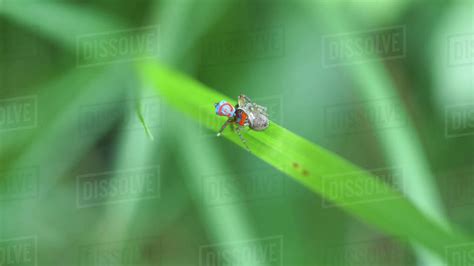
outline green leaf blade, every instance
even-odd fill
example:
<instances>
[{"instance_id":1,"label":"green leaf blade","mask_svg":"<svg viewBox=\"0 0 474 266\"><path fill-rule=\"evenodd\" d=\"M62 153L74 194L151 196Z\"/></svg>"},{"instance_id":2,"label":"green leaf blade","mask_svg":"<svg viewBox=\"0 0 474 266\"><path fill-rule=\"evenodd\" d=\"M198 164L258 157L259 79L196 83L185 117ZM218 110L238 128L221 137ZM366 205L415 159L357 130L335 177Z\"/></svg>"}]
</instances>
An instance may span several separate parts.
<instances>
[{"instance_id":1,"label":"green leaf blade","mask_svg":"<svg viewBox=\"0 0 474 266\"><path fill-rule=\"evenodd\" d=\"M324 198L366 222L375 225L380 229L398 237L409 238L419 243L440 255L444 255L445 247L455 243L466 242L467 238L456 232L449 232L435 222L428 218L400 193L384 182L346 160L318 146L282 127L272 121L269 128L263 132L247 131L245 135L252 154L303 184L308 189L319 194ZM139 65L138 69L144 81L149 82L154 89L170 104L193 118L206 128L217 132L219 127L216 123L208 122L216 119L212 104L223 99L229 101L233 100L180 73L154 62L147 62ZM341 185L352 183L356 177L361 182L369 182L379 194L374 199L364 195L359 198L360 203L352 197L343 197L327 188L329 180ZM239 138L228 129L223 136L245 149ZM343 186L342 193L348 195L353 192ZM218 121L224 123L226 118L218 117Z\"/></svg>"}]
</instances>

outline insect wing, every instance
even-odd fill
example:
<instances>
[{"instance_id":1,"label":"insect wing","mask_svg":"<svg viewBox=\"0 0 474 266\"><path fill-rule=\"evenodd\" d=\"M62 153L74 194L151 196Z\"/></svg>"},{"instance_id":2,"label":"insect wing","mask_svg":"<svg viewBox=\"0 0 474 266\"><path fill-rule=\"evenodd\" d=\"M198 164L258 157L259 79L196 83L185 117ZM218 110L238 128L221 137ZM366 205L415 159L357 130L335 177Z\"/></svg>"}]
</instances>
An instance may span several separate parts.
<instances>
[{"instance_id":1,"label":"insect wing","mask_svg":"<svg viewBox=\"0 0 474 266\"><path fill-rule=\"evenodd\" d=\"M238 100L238 102L239 106L243 107L247 105L252 103L252 101L248 96L241 94L243 95L239 95Z\"/></svg>"},{"instance_id":2,"label":"insect wing","mask_svg":"<svg viewBox=\"0 0 474 266\"><path fill-rule=\"evenodd\" d=\"M254 103L253 103L251 108L251 112L255 114L257 116L262 115L268 117L267 108Z\"/></svg>"},{"instance_id":3,"label":"insect wing","mask_svg":"<svg viewBox=\"0 0 474 266\"><path fill-rule=\"evenodd\" d=\"M241 109L248 114L252 114L252 118L253 117L263 116L268 117L267 108L257 104L253 102L252 101L248 96L241 94L238 99L239 109Z\"/></svg>"}]
</instances>

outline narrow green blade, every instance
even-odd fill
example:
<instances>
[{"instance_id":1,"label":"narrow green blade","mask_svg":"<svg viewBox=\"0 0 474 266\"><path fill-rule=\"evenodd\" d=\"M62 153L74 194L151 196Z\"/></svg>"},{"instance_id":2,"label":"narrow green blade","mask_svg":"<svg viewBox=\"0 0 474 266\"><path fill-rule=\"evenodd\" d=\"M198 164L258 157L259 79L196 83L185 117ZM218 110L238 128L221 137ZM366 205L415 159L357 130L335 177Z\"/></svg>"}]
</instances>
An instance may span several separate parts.
<instances>
[{"instance_id":1,"label":"narrow green blade","mask_svg":"<svg viewBox=\"0 0 474 266\"><path fill-rule=\"evenodd\" d=\"M437 253L443 255L446 246L467 241L461 234L446 231L435 222L430 220L400 193L375 177L344 159L318 146L272 122L269 128L263 132L247 131L245 135L252 154L300 182L307 188L319 194L325 199L341 207L350 213L390 234L415 241ZM225 118L221 117L216 120L212 104L223 99L231 101L233 100L180 73L153 62L139 64L139 70L144 80L150 83L166 101L181 111L187 114L206 127L216 132L219 128L219 123L224 122ZM377 192L377 197L373 198L373 193L362 191L356 196L349 185L355 181L361 183L370 183L373 190ZM224 136L241 147L245 148L236 134L227 129ZM336 190L331 187L335 185L340 187Z\"/></svg>"}]
</instances>

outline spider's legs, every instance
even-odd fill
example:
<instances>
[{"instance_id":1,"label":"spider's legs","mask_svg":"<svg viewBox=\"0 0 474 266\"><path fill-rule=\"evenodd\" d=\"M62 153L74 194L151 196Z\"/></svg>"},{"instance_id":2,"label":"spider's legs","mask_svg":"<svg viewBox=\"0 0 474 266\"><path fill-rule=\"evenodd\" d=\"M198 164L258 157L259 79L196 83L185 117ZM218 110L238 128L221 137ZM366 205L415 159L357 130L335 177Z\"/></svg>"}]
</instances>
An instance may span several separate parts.
<instances>
[{"instance_id":1,"label":"spider's legs","mask_svg":"<svg viewBox=\"0 0 474 266\"><path fill-rule=\"evenodd\" d=\"M241 126L237 126L237 128L235 130L243 143L246 148L246 149L250 151L250 150L245 139L242 135L240 131L241 130Z\"/></svg>"},{"instance_id":2,"label":"spider's legs","mask_svg":"<svg viewBox=\"0 0 474 266\"><path fill-rule=\"evenodd\" d=\"M232 118L229 118L222 126L218 133L217 132L217 136L220 136L224 130L228 125L228 124L232 122Z\"/></svg>"}]
</instances>

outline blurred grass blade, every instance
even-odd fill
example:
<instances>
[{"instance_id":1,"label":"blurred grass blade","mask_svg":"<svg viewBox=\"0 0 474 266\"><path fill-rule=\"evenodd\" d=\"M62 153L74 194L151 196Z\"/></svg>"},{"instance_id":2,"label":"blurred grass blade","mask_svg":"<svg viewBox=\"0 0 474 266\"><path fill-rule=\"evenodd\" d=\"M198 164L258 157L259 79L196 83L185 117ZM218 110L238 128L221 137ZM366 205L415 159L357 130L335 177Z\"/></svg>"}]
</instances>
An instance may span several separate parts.
<instances>
[{"instance_id":1,"label":"blurred grass blade","mask_svg":"<svg viewBox=\"0 0 474 266\"><path fill-rule=\"evenodd\" d=\"M0 15L8 18L27 28L33 29L38 33L51 39L72 51L76 50L77 37L86 34L102 32L126 28L126 24L114 17L90 8L79 8L68 3L64 3L49 1L34 2L28 1L5 1L0 11Z\"/></svg>"},{"instance_id":2,"label":"blurred grass blade","mask_svg":"<svg viewBox=\"0 0 474 266\"><path fill-rule=\"evenodd\" d=\"M167 128L168 134L173 134L177 141L176 146L180 149L179 160L185 161L188 166L183 168L189 189L198 203L205 223L210 228L209 235L213 243L219 243L219 248L225 243L234 243L241 240L255 239L259 237L258 230L254 228L250 218L250 212L246 205L238 204L230 204L223 206L214 206L212 209L205 205L209 204L209 196L202 188L203 177L208 173L210 169L218 173L223 173L229 168L228 161L220 155L215 146L210 146L200 141L196 141L194 132L200 128L197 125L188 123L185 118L183 122L178 124L179 132L184 132L177 137L175 133L177 128ZM261 266L270 265L254 257L246 258L245 254L230 253L228 259L237 265L245 260L245 266ZM228 175L223 175L219 176L220 182L228 184L232 183L232 177ZM231 198L238 198L238 192L233 190L229 190L227 196ZM170 117L183 120L183 116L171 112ZM189 149L192 145L197 145L197 148Z\"/></svg>"},{"instance_id":3,"label":"blurred grass blade","mask_svg":"<svg viewBox=\"0 0 474 266\"><path fill-rule=\"evenodd\" d=\"M405 193L414 204L418 208L431 219L448 228L449 226L439 195L439 191L433 178L429 163L426 158L421 144L420 137L413 124L406 109L402 98L399 94L395 84L382 61L372 60L368 55L364 55L364 64L348 65L353 80L362 99L391 99L397 102L397 105L403 107L397 110L399 116L406 118L406 126L402 127L397 130L388 130L379 132L377 136L386 157L392 165L403 165L404 170L403 181ZM303 5L309 10L314 10L314 15L323 18L331 27L330 32L356 32L359 28L348 20L338 9L328 9L322 12L311 4L303 2ZM424 257L420 259L430 265L439 264L436 258L432 258L422 250L419 250L418 254ZM406 175L413 178L404 178Z\"/></svg>"},{"instance_id":4,"label":"blurred grass blade","mask_svg":"<svg viewBox=\"0 0 474 266\"><path fill-rule=\"evenodd\" d=\"M140 102L138 101L136 101L136 113L147 135L150 140L154 141L154 137L150 130L144 117L143 114L142 106Z\"/></svg>"},{"instance_id":5,"label":"blurred grass blade","mask_svg":"<svg viewBox=\"0 0 474 266\"><path fill-rule=\"evenodd\" d=\"M306 187L342 207L349 212L369 223L395 236L408 237L439 254L443 254L446 246L455 243L466 241L460 234L448 231L429 219L417 209L406 199L388 186L349 162L279 126L272 122L270 126L265 132L257 132L249 131L245 133L251 153L300 182ZM200 83L166 67L153 62L147 62L137 66L145 81L150 83L167 102L198 121L204 126L214 131L218 130L220 124L214 123L215 115L211 104L223 99L234 102L234 100L208 88ZM393 199L389 201L374 201L364 195L359 200L365 203L355 205L350 198L338 196L336 191L327 190L327 179L342 185L351 183L354 176L342 174L356 172L358 180L372 184L375 190L381 193L380 198ZM224 132L224 136L238 145L244 148L239 138L229 130ZM352 193L348 187L342 186L341 194L348 194Z\"/></svg>"}]
</instances>

